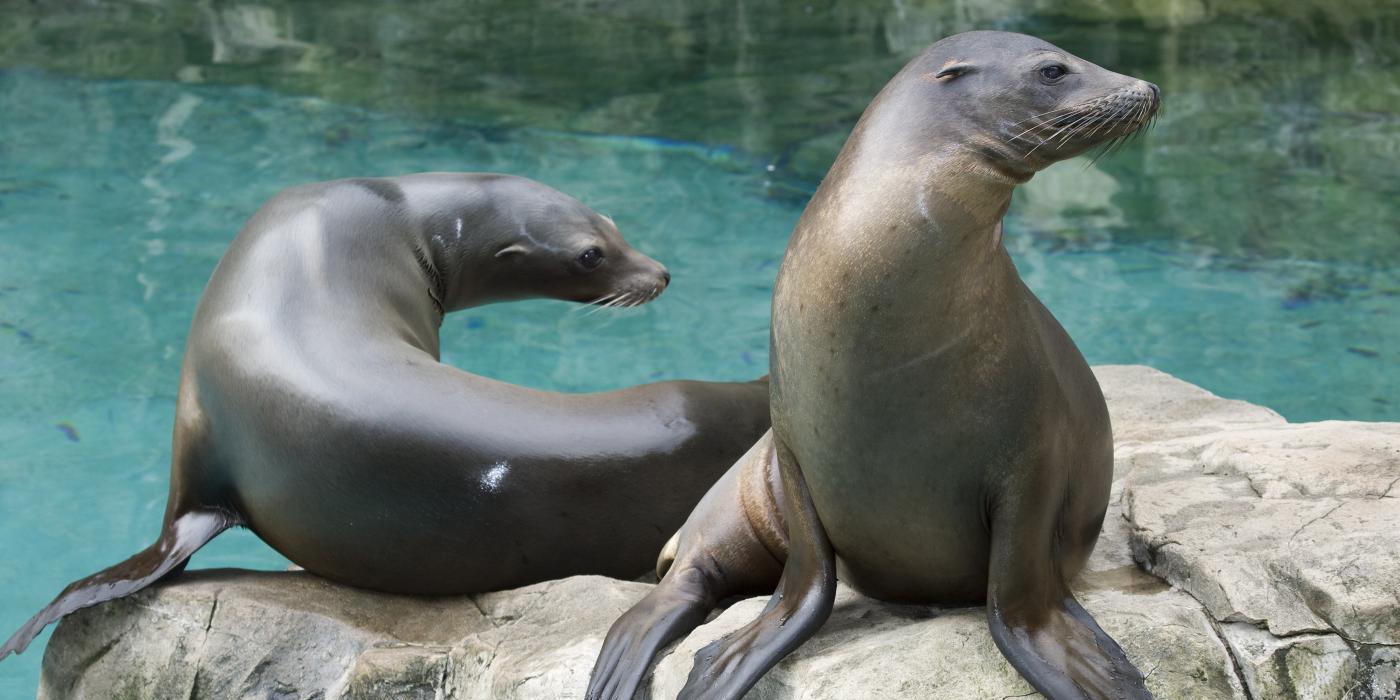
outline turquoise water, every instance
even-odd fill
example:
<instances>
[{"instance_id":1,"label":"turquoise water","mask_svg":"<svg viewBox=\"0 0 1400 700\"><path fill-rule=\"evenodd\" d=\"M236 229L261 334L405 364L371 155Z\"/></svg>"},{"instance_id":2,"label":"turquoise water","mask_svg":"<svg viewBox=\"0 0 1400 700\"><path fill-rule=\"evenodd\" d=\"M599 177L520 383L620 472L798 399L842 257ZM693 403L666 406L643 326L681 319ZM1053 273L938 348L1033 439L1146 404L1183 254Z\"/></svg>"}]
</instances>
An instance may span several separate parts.
<instances>
[{"instance_id":1,"label":"turquoise water","mask_svg":"<svg viewBox=\"0 0 1400 700\"><path fill-rule=\"evenodd\" d=\"M309 96L288 66L343 36L330 30L297 46L268 43L248 61L163 57L170 65L196 64L219 84L183 84L162 68L159 81L109 80L92 75L146 75L139 42L81 35L82 67L0 69L0 550L0 636L7 635L69 581L125 557L154 538L164 506L174 394L184 336L202 285L234 233L263 200L284 187L307 181L432 170L502 170L541 179L614 218L630 243L671 267L674 284L659 300L641 309L590 314L562 302L527 302L468 311L449 317L443 329L444 361L505 380L559 390L597 390L671 377L741 379L766 372L769 292L791 227L853 116L912 48L939 34L886 23L884 44L842 38L837 69L812 74L806 54L788 59L750 37L697 54L695 38L727 31L722 21L654 62L612 54L611 69L634 67L629 90L589 103L580 90L560 95L554 113L540 109L550 83L529 92L485 80L488 99L457 117L448 93L415 92L411 109L400 104L395 75L410 83L453 59L491 65L495 54L439 56L420 64L385 51L305 67L313 78L379 61L374 100L345 87L342 101ZM1023 275L1094 363L1145 362L1229 396L1269 405L1295 421L1334 418L1400 420L1400 298L1396 78L1359 86L1348 81L1389 64L1333 37L1321 19L1312 46L1288 72L1275 74L1277 51L1257 36L1169 32L1182 56L1168 63L1141 24L1119 25L1094 57L1164 84L1168 108L1157 131L1095 166L1068 162L1041 175L1020 194L1006 225L1006 240ZM194 566L282 567L286 562L247 533L229 533L195 556ZM0 666L0 697L32 697L44 640ZM602 82L567 71L575 51L539 54L533 69L564 66L563 78L601 91ZM654 85L671 52L696 65L671 88ZM1023 18L1006 24L1076 41L1066 22ZM376 29L385 46L411 41L408 20ZM837 19L828 7L812 22L861 28L865 19ZM1381 23L1366 46L1385 46L1394 25ZM772 78L783 69L799 74L798 89ZM47 65L46 60L15 61L0 48L0 65ZM857 32L811 34L815 46ZM1181 70L1213 61L1215 75Z\"/></svg>"}]
</instances>

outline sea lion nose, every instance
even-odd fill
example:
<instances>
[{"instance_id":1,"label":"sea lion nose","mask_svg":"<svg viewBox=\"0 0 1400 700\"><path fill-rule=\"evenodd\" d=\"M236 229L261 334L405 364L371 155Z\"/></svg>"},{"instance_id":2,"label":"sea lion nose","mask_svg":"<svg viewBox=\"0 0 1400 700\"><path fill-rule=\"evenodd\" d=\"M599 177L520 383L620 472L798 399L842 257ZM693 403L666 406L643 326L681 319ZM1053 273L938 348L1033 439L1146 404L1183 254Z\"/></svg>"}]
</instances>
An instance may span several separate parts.
<instances>
[{"instance_id":1,"label":"sea lion nose","mask_svg":"<svg viewBox=\"0 0 1400 700\"><path fill-rule=\"evenodd\" d=\"M660 274L662 281L663 286L669 286L669 282L671 281L671 275L667 269L663 267Z\"/></svg>"}]
</instances>

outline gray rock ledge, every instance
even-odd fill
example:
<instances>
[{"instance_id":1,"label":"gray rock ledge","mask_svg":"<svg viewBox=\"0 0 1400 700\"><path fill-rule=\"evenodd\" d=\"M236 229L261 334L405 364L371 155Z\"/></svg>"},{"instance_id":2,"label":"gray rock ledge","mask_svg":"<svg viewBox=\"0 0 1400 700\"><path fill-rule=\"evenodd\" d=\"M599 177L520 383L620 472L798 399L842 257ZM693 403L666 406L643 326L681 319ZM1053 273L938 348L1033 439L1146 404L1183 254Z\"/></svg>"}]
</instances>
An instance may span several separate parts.
<instances>
[{"instance_id":1,"label":"gray rock ledge","mask_svg":"<svg viewBox=\"0 0 1400 700\"><path fill-rule=\"evenodd\" d=\"M1096 367L1113 416L1118 447L1113 502L1098 549L1075 586L1081 600L1147 675L1157 698L1396 698L1400 684L1400 424L1336 422L1290 424L1269 409L1223 398L1144 366ZM194 571L125 600L82 611L61 622L45 653L39 698L581 698L595 654L611 621L648 591L648 584L582 576L489 594L434 599L384 595L338 586L302 572ZM983 609L895 605L875 601L841 587L834 614L818 635L766 676L749 698L1004 698L1036 695L1002 658L985 629ZM757 597L735 603L663 655L639 698L673 698L685 679L695 650L754 617L765 601Z\"/></svg>"}]
</instances>

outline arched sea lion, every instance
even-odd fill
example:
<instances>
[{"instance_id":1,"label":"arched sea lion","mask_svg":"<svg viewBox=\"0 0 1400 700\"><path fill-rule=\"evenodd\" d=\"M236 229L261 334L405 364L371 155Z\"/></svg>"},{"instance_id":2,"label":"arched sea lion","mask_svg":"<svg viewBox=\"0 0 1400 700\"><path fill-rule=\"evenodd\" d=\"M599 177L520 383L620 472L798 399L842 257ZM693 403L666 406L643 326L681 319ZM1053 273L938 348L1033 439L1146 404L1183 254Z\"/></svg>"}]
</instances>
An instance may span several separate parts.
<instances>
[{"instance_id":1,"label":"arched sea lion","mask_svg":"<svg viewBox=\"0 0 1400 700\"><path fill-rule=\"evenodd\" d=\"M831 612L837 576L865 594L890 601L987 605L989 627L1000 650L1036 689L1052 698L1148 698L1142 675L1075 600L1068 585L1090 555L1105 515L1113 469L1110 421L1097 381L1068 335L1021 281L1001 241L1001 223L1015 187L1052 163L1126 136L1145 124L1159 105L1156 86L1102 69L1032 36L973 31L940 40L908 64L868 107L795 229L775 287L772 320L772 430L709 492L662 555L660 584L613 625L594 669L588 698L629 699L659 648L695 627L723 597L777 588L763 613L748 625L698 652L682 698L738 698L778 661L812 635Z\"/></svg>"},{"instance_id":2,"label":"arched sea lion","mask_svg":"<svg viewBox=\"0 0 1400 700\"><path fill-rule=\"evenodd\" d=\"M440 364L438 330L444 313L496 301L541 297L623 306L651 301L669 284L666 268L627 245L611 221L557 190L524 178L489 174L428 173L394 178L349 180L295 187L272 198L247 223L217 266L197 308L183 362L174 429L171 487L160 540L126 561L72 584L0 647L0 658L22 650L45 625L76 609L130 594L181 568L193 552L231 525L246 525L287 558L311 572L342 583L391 592L433 594L481 592L582 573L634 577L654 562L655 552L708 488L769 426L767 383L660 382L611 392L573 395L521 388Z\"/></svg>"}]
</instances>

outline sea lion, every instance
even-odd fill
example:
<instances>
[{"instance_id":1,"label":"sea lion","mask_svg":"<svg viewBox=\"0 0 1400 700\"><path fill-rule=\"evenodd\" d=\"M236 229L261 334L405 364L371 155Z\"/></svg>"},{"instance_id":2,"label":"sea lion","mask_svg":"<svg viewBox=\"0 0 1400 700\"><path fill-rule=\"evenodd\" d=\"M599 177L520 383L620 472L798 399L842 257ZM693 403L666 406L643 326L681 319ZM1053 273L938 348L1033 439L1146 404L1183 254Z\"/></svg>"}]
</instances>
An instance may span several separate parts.
<instances>
[{"instance_id":1,"label":"sea lion","mask_svg":"<svg viewBox=\"0 0 1400 700\"><path fill-rule=\"evenodd\" d=\"M524 178L493 174L429 173L400 177L335 181L292 188L272 198L251 218L219 262L197 307L183 360L174 428L171 487L159 541L122 563L73 583L0 647L0 658L22 650L45 625L76 609L129 594L181 569L192 553L226 528L241 524L305 570L351 585L398 593L449 594L495 590L581 573L634 577L650 567L658 549L706 490L769 427L767 379L747 383L661 382L610 392L573 395L521 388L439 363L439 329L444 313L497 301L541 297L617 306L637 305L657 297L670 281L665 267L628 246L611 221L557 190Z\"/></svg>"},{"instance_id":2,"label":"sea lion","mask_svg":"<svg viewBox=\"0 0 1400 700\"><path fill-rule=\"evenodd\" d=\"M973 31L940 40L905 66L866 110L796 226L775 286L771 330L772 428L709 492L661 556L661 583L611 627L593 672L588 698L630 698L658 649L698 625L719 599L778 587L758 619L699 651L681 698L736 698L818 629L831 611L837 576L868 595L886 600L960 605L986 602L992 638L1017 670L1048 698L1149 698L1142 675L1080 605L1067 585L1088 559L1105 515L1113 469L1110 421L1097 381L1068 335L1021 281L1000 239L1013 188L1054 162L1125 137L1147 123L1159 104L1156 86L1100 68L1032 36Z\"/></svg>"}]
</instances>

